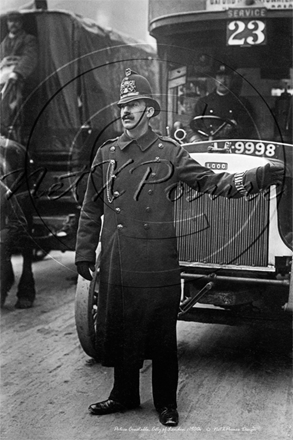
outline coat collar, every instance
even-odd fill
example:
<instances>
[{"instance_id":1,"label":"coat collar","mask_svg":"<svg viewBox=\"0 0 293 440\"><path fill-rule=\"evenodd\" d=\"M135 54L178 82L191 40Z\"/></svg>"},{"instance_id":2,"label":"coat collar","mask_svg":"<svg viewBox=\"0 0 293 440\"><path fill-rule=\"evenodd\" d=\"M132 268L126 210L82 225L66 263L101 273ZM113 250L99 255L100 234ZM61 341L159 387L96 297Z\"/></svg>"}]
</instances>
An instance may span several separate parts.
<instances>
[{"instance_id":1,"label":"coat collar","mask_svg":"<svg viewBox=\"0 0 293 440\"><path fill-rule=\"evenodd\" d=\"M117 143L121 150L122 150L127 147L127 146L133 142L136 142L139 147L140 147L141 151L144 151L152 145L158 138L158 137L154 131L149 127L148 131L142 136L139 138L135 140L131 138L124 132L119 138Z\"/></svg>"}]
</instances>

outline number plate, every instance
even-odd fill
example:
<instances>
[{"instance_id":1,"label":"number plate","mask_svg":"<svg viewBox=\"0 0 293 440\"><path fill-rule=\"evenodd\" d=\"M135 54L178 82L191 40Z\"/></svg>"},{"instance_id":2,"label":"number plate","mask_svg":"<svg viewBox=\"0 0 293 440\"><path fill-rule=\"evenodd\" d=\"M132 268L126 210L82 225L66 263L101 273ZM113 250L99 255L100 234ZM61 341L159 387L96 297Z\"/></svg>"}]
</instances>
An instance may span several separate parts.
<instances>
[{"instance_id":1,"label":"number plate","mask_svg":"<svg viewBox=\"0 0 293 440\"><path fill-rule=\"evenodd\" d=\"M184 145L189 153L195 153L211 151L214 153L223 153L223 160L227 160L226 154L227 152L227 147L229 148L231 153L242 155L270 158L284 161L285 160L292 157L292 145L288 144L270 141L255 140L241 139L243 140L233 139L228 140L204 141ZM213 169L224 170L225 168L218 167L217 163L224 164L226 162L217 162L212 160L214 156L210 156L208 164L214 164ZM211 166L206 164L206 166L212 167Z\"/></svg>"},{"instance_id":2,"label":"number plate","mask_svg":"<svg viewBox=\"0 0 293 440\"><path fill-rule=\"evenodd\" d=\"M258 156L265 157L271 157L273 158L276 154L277 149L278 145L273 143L266 142L246 141L236 141L232 143L231 148L232 153Z\"/></svg>"}]
</instances>

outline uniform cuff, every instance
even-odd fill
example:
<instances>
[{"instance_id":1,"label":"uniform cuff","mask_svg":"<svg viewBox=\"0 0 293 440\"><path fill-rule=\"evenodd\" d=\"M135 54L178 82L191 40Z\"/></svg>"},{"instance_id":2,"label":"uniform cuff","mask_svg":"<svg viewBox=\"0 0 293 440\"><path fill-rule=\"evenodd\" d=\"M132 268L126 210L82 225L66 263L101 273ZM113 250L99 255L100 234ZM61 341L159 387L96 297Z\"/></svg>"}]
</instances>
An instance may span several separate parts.
<instances>
[{"instance_id":1,"label":"uniform cuff","mask_svg":"<svg viewBox=\"0 0 293 440\"><path fill-rule=\"evenodd\" d=\"M244 186L244 180L245 172L240 172L242 173L236 173L234 176L234 180L235 186L238 192L243 195L247 195L247 191L245 187Z\"/></svg>"}]
</instances>

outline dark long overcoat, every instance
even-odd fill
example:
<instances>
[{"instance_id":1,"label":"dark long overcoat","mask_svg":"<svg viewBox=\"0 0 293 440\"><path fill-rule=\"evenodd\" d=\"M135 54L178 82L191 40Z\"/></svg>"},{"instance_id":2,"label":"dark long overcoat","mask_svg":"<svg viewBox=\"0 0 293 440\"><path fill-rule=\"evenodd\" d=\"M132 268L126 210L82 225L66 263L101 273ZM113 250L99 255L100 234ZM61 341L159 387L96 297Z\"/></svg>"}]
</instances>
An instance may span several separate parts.
<instances>
[{"instance_id":1,"label":"dark long overcoat","mask_svg":"<svg viewBox=\"0 0 293 440\"><path fill-rule=\"evenodd\" d=\"M194 161L185 150L171 139L159 136L150 129L147 133L136 141L129 138L125 133L118 138L107 142L99 149L93 162L80 219L77 239L76 262L85 261L94 262L101 226L101 216L105 215L101 237L102 248L100 274L100 291L98 309L98 332L102 342L102 363L107 366L114 366L121 362L141 366L143 359L158 357L166 357L176 350L176 319L180 295L180 276L175 231L173 222L174 188L179 181L185 182L190 186L202 192L240 197L235 187L233 176L227 173L216 174Z\"/></svg>"}]
</instances>

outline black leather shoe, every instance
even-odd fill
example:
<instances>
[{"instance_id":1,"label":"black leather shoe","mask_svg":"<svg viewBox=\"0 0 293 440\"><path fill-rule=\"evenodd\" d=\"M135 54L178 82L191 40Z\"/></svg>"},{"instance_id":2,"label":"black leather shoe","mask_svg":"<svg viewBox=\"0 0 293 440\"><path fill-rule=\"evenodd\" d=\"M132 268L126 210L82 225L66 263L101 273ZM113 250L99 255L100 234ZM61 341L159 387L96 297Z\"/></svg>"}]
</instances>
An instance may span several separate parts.
<instances>
[{"instance_id":1,"label":"black leather shoe","mask_svg":"<svg viewBox=\"0 0 293 440\"><path fill-rule=\"evenodd\" d=\"M127 406L123 405L122 404L111 399L107 399L107 400L93 404L89 406L89 412L93 415L104 415L119 412L123 412L132 409L136 408L140 405Z\"/></svg>"},{"instance_id":2,"label":"black leather shoe","mask_svg":"<svg viewBox=\"0 0 293 440\"><path fill-rule=\"evenodd\" d=\"M159 415L159 419L160 421L163 425L173 427L178 425L179 419L179 415L177 409L165 407L159 410L158 409Z\"/></svg>"},{"instance_id":3,"label":"black leather shoe","mask_svg":"<svg viewBox=\"0 0 293 440\"><path fill-rule=\"evenodd\" d=\"M113 413L118 412L122 412L126 410L126 408L121 404L120 403L110 399L107 399L107 400L95 403L89 406L89 412L93 415L104 415Z\"/></svg>"}]
</instances>

